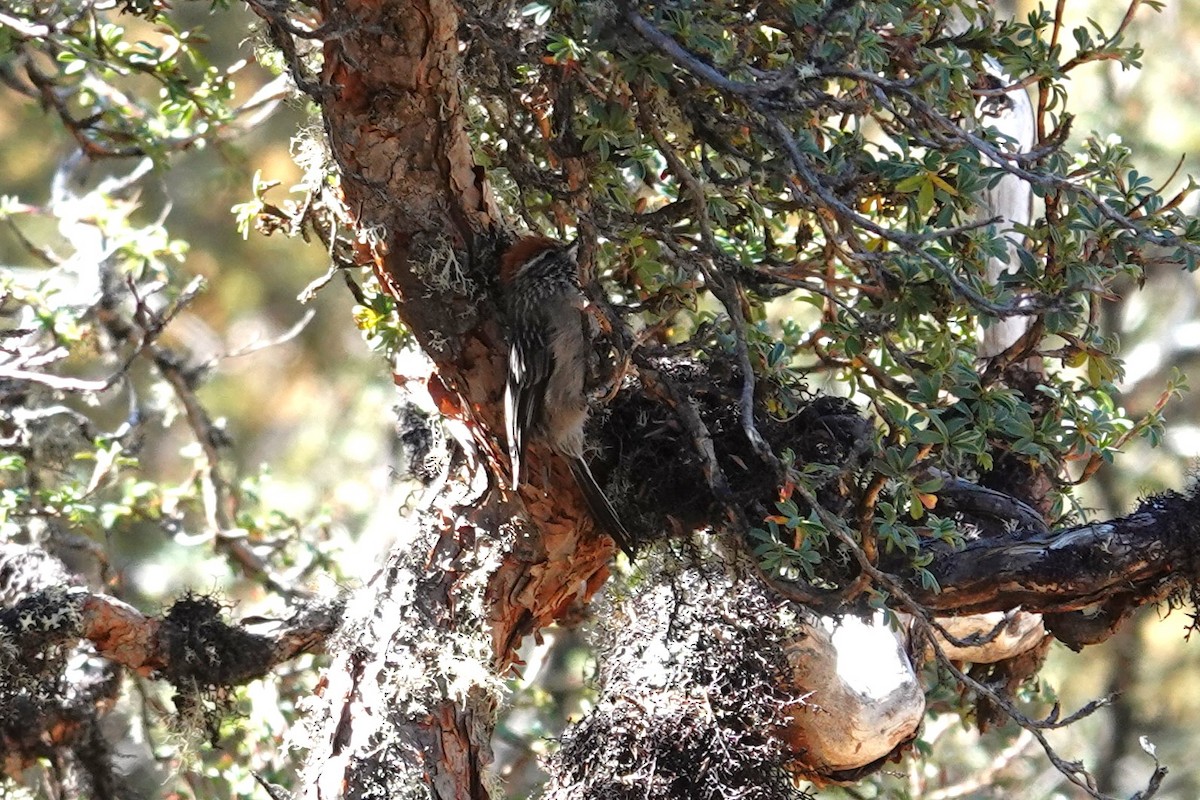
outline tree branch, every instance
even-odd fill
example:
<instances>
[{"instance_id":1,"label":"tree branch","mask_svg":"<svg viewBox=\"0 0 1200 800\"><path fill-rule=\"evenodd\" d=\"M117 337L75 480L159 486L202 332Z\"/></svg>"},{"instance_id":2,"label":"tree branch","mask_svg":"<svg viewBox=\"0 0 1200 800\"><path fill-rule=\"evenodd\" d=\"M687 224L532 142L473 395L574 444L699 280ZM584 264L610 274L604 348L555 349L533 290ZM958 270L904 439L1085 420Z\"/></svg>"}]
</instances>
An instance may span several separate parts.
<instances>
[{"instance_id":1,"label":"tree branch","mask_svg":"<svg viewBox=\"0 0 1200 800\"><path fill-rule=\"evenodd\" d=\"M1123 605L1133 606L1157 602L1200 581L1200 556L1195 547L1200 538L1200 494L1195 487L1189 496L1170 492L1147 499L1138 509L1126 517L1055 531L1018 530L1004 536L975 538L957 552L942 544L929 547L934 558L928 568L940 582L940 592L909 586L914 598L936 613L971 613L1020 607L1030 611L1064 611L1080 609L1114 598L1123 598Z\"/></svg>"}]
</instances>

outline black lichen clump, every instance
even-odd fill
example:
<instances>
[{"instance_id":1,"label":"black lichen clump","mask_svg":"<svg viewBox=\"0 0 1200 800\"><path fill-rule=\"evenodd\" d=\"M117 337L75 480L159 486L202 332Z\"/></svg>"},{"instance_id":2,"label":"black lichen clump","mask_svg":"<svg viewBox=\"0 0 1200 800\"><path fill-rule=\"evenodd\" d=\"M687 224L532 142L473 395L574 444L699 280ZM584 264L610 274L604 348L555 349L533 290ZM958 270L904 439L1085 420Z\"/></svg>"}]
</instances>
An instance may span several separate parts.
<instances>
[{"instance_id":1,"label":"black lichen clump","mask_svg":"<svg viewBox=\"0 0 1200 800\"><path fill-rule=\"evenodd\" d=\"M1167 598L1168 608L1173 609L1190 605L1188 637L1200 628L1200 474L1193 474L1190 485L1185 493L1169 491L1145 498L1140 502L1131 519L1144 515L1154 520L1154 528L1157 532L1164 552L1174 554L1176 582Z\"/></svg>"},{"instance_id":2,"label":"black lichen clump","mask_svg":"<svg viewBox=\"0 0 1200 800\"><path fill-rule=\"evenodd\" d=\"M198 718L211 737L215 738L220 722L234 710L229 688L266 673L272 664L273 645L271 640L230 625L221 618L222 605L210 596L188 593L175 602L164 617L160 635L164 652L168 655L168 664L162 675L177 689L173 699L181 718Z\"/></svg>"},{"instance_id":3,"label":"black lichen clump","mask_svg":"<svg viewBox=\"0 0 1200 800\"><path fill-rule=\"evenodd\" d=\"M773 513L783 475L774 474L753 449L742 424L739 402L743 382L737 368L718 352L700 360L674 356L653 360L660 382L672 391L624 391L596 419L591 432L602 445L596 472L605 476L623 519L636 528L645 541L663 531L679 532L710 524L721 507L737 507L752 521ZM829 468L817 491L822 506L837 515L858 500L857 480L874 447L874 429L849 400L820 395L809 398L798 412L783 420L759 411L754 426L776 454L792 451L796 468L821 464ZM720 475L714 479L712 463L704 463L703 446L709 445ZM685 418L691 411L677 408L686 402L702 427Z\"/></svg>"},{"instance_id":4,"label":"black lichen clump","mask_svg":"<svg viewBox=\"0 0 1200 800\"><path fill-rule=\"evenodd\" d=\"M710 566L685 568L670 577L669 583L648 587L606 614L597 648L604 657L601 679L605 690L595 710L565 733L561 748L548 764L551 780L547 800L799 800L810 797L796 788L790 767L792 755L778 733L802 699L788 693L789 671L784 648L788 627L787 610L756 581L732 580L730 575Z\"/></svg>"},{"instance_id":5,"label":"black lichen clump","mask_svg":"<svg viewBox=\"0 0 1200 800\"><path fill-rule=\"evenodd\" d=\"M445 472L449 459L446 438L439 419L411 403L406 403L395 408L396 418L393 460L399 477L412 477L425 486L431 485Z\"/></svg>"}]
</instances>

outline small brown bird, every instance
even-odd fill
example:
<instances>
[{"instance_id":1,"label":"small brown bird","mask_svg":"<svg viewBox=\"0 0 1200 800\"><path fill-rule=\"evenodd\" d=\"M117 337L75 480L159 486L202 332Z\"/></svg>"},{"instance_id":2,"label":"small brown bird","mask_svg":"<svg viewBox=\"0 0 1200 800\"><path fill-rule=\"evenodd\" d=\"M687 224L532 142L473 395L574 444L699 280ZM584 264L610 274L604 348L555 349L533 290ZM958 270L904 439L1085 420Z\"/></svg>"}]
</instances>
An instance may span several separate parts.
<instances>
[{"instance_id":1,"label":"small brown bird","mask_svg":"<svg viewBox=\"0 0 1200 800\"><path fill-rule=\"evenodd\" d=\"M632 560L636 555L636 543L615 512L584 461L584 429L590 411L586 390L588 366L594 345L587 300L579 281L578 241L567 244L543 237L524 237L512 245L503 255L499 277L507 298L511 340L505 398L505 412L513 489L520 483L524 452L531 437L538 437L565 458L593 516Z\"/></svg>"}]
</instances>

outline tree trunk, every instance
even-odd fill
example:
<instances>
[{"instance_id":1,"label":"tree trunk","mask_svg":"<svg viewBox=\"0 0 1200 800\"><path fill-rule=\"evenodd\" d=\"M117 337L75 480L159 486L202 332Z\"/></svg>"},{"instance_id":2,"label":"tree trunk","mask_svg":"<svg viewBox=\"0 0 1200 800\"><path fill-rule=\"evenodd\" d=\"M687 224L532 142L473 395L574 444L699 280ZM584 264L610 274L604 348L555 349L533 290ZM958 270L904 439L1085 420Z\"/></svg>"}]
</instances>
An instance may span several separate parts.
<instances>
[{"instance_id":1,"label":"tree trunk","mask_svg":"<svg viewBox=\"0 0 1200 800\"><path fill-rule=\"evenodd\" d=\"M388 560L349 611L343 647L321 692L326 705L312 723L313 749L309 762L309 797L356 796L411 796L421 787L441 798L487 798L483 775L500 679L523 635L548 624L591 595L607 579L612 542L596 536L564 463L535 463L533 482L516 496L497 482L505 347L494 298L496 253L506 239L481 172L475 169L460 99L458 17L452 2L349 2L324 4L325 24L344 33L326 40L321 88L323 119L342 177L346 211L360 231L382 230L379 240L362 239L361 253L399 304L399 314L435 365L425 381L455 440L443 491L412 521Z\"/></svg>"}]
</instances>

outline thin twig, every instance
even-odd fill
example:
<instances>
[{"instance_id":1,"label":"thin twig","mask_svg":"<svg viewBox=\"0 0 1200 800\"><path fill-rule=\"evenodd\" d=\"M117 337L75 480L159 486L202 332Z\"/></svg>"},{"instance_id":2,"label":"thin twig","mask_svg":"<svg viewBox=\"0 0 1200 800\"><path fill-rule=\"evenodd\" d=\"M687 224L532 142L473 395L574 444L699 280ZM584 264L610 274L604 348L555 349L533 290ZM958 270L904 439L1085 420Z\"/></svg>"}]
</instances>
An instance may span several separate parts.
<instances>
[{"instance_id":1,"label":"thin twig","mask_svg":"<svg viewBox=\"0 0 1200 800\"><path fill-rule=\"evenodd\" d=\"M210 363L226 358L232 358L244 356L286 343L300 335L315 317L317 310L311 308L306 310L300 319L290 328L278 336L264 340L253 342L231 351L222 356L215 356Z\"/></svg>"},{"instance_id":2,"label":"thin twig","mask_svg":"<svg viewBox=\"0 0 1200 800\"><path fill-rule=\"evenodd\" d=\"M732 276L724 273L718 275L708 267L705 259L701 258L698 264L712 292L722 304L730 318L735 340L736 354L742 374L742 386L739 402L741 426L753 450L777 478L782 475L782 469L779 459L757 429L754 412L755 376L745 332L746 323ZM672 172L688 192L693 204L695 217L700 228L703 241L712 257L720 258L721 254L709 222L706 195L703 185L677 155L651 117L647 95L639 93L638 113L641 124L651 135ZM667 249L677 258L682 257L671 243L663 242Z\"/></svg>"}]
</instances>

